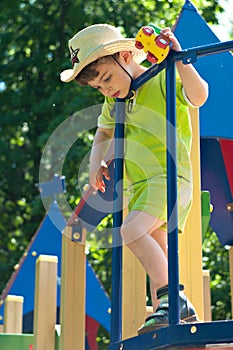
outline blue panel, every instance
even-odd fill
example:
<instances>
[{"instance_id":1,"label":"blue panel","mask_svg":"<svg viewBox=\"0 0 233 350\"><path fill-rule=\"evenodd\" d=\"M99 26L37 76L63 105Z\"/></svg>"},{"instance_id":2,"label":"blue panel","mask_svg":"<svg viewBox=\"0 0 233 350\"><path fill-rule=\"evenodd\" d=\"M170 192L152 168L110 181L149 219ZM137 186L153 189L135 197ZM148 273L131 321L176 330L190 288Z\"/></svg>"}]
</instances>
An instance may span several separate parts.
<instances>
[{"instance_id":1,"label":"blue panel","mask_svg":"<svg viewBox=\"0 0 233 350\"><path fill-rule=\"evenodd\" d=\"M87 260L87 267L86 274L87 278L86 295L86 314L93 318L101 324L102 324L107 331L110 332L110 313L109 313L111 306L109 298L95 274L91 266Z\"/></svg>"},{"instance_id":2,"label":"blue panel","mask_svg":"<svg viewBox=\"0 0 233 350\"><path fill-rule=\"evenodd\" d=\"M204 106L200 110L200 134L204 137L212 137L233 138L233 119L231 113L233 109L233 94L232 90L233 72L233 58L230 52L218 54L199 58L195 66L199 72L209 84L209 90L210 92L208 100ZM183 49L219 42L219 40L204 20L189 1L186 1L186 3L182 10L175 29L175 33L182 45Z\"/></svg>"},{"instance_id":3,"label":"blue panel","mask_svg":"<svg viewBox=\"0 0 233 350\"><path fill-rule=\"evenodd\" d=\"M24 297L23 314L26 314L30 312L34 309L34 300L35 276L36 260L40 254L49 255L54 255L58 257L58 274L57 283L58 287L57 292L57 305L60 306L60 288L61 266L61 232L54 226L49 217L51 215L56 215L59 225L63 224L63 229L65 225L65 222L58 208L53 204L50 209L48 215L46 215L40 226L35 234L27 251L27 256L23 257L19 264L19 268L12 277L9 286L10 288L7 294L23 296ZM0 309L0 314L3 318L4 312L4 305Z\"/></svg>"},{"instance_id":4,"label":"blue panel","mask_svg":"<svg viewBox=\"0 0 233 350\"><path fill-rule=\"evenodd\" d=\"M9 282L9 290L7 294L18 295L24 297L23 311L23 315L28 314L34 310L35 271L37 258L40 254L49 255L54 255L58 257L57 296L57 307L60 307L60 293L61 271L61 254L62 236L61 232L65 227L66 223L55 201L51 206L48 212L34 236L27 250L27 255L20 261L18 270L13 274L11 279ZM110 301L98 279L94 273L89 263L87 261L86 278L86 287L87 291L86 304L86 311L88 315L96 320L101 324L109 331L110 327L110 316L108 312L110 305ZM4 309L4 303L0 308L0 316L2 316L0 323L3 323Z\"/></svg>"},{"instance_id":5,"label":"blue panel","mask_svg":"<svg viewBox=\"0 0 233 350\"><path fill-rule=\"evenodd\" d=\"M113 195L114 173L114 162L113 160L109 166L110 176L110 180L106 182L106 189L105 194L99 191L95 194L91 194L87 199L85 204L81 210L78 216L81 221L83 226L91 233L95 228L101 221L105 217L109 214L113 212Z\"/></svg>"},{"instance_id":6,"label":"blue panel","mask_svg":"<svg viewBox=\"0 0 233 350\"><path fill-rule=\"evenodd\" d=\"M39 184L39 188L41 195L42 199L44 197L52 196L50 195L55 195L60 193L64 193L66 191L65 184L65 178L66 177L62 176L61 177L56 174L55 173L53 180L50 181L45 183L41 183Z\"/></svg>"},{"instance_id":7,"label":"blue panel","mask_svg":"<svg viewBox=\"0 0 233 350\"><path fill-rule=\"evenodd\" d=\"M217 234L222 245L233 245L233 213L227 211L226 205L233 201L231 194L221 150L218 140L202 138L201 141L201 165L202 173L201 175L202 189L210 191L210 200L214 207L211 214L210 225Z\"/></svg>"}]
</instances>

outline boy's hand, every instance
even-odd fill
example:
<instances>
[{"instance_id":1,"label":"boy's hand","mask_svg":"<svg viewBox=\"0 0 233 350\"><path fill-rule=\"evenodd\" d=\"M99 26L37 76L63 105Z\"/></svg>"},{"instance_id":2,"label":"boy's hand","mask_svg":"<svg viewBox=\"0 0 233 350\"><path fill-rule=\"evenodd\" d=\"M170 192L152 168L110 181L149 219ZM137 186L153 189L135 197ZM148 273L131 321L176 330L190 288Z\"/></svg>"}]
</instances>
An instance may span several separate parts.
<instances>
[{"instance_id":1,"label":"boy's hand","mask_svg":"<svg viewBox=\"0 0 233 350\"><path fill-rule=\"evenodd\" d=\"M105 191L106 185L104 181L103 177L105 177L105 179L110 180L110 175L109 171L108 166L104 160L102 160L101 163L100 167L95 171L93 170L94 169L90 170L90 183L96 192L99 189L103 194Z\"/></svg>"},{"instance_id":2,"label":"boy's hand","mask_svg":"<svg viewBox=\"0 0 233 350\"><path fill-rule=\"evenodd\" d=\"M175 51L180 51L182 50L181 46L179 42L175 36L173 32L172 32L170 27L167 27L161 30L161 34L162 34L170 39L170 40L172 44L172 49Z\"/></svg>"}]
</instances>

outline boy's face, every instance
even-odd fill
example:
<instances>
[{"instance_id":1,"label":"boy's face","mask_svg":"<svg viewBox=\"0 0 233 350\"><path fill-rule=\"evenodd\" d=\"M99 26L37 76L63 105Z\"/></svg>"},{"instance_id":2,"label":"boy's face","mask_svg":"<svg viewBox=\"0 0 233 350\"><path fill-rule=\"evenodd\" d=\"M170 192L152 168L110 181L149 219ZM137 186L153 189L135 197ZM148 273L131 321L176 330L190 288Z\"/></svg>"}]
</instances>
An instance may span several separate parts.
<instances>
[{"instance_id":1,"label":"boy's face","mask_svg":"<svg viewBox=\"0 0 233 350\"><path fill-rule=\"evenodd\" d=\"M125 98L128 94L131 82L131 80L127 73L113 60L112 62L103 63L98 66L96 70L100 73L98 76L89 82L89 86L93 88L98 89L104 96L116 98ZM124 65L124 68L127 69L127 65Z\"/></svg>"}]
</instances>

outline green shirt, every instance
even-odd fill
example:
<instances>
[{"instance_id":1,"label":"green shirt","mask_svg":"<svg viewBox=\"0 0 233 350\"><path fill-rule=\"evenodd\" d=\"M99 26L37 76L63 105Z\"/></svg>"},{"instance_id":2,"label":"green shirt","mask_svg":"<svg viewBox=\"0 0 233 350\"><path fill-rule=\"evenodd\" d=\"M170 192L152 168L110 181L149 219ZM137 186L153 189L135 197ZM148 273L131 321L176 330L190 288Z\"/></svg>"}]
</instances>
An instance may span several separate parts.
<instances>
[{"instance_id":1,"label":"green shirt","mask_svg":"<svg viewBox=\"0 0 233 350\"><path fill-rule=\"evenodd\" d=\"M136 95L131 112L126 111L125 126L125 165L126 175L129 181L133 184L158 176L166 174L166 96L165 71L162 71L139 88ZM177 77L176 89L177 97L176 105L177 125L177 153L178 175L190 180L191 176L190 153L192 132L190 119L187 106L191 106L184 94L181 82ZM98 119L98 126L102 128L115 128L115 117L112 112L114 105L115 99L106 97L101 114Z\"/></svg>"}]
</instances>

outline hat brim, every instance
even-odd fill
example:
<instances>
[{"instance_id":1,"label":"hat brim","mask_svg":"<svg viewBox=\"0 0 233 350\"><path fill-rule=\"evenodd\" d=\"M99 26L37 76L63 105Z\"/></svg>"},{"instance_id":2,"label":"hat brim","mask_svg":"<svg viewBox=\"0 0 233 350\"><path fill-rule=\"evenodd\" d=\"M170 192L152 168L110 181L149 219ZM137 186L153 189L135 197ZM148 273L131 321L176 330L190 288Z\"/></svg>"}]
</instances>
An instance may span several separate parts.
<instances>
[{"instance_id":1,"label":"hat brim","mask_svg":"<svg viewBox=\"0 0 233 350\"><path fill-rule=\"evenodd\" d=\"M146 55L144 51L140 50L135 47L135 39L123 38L124 39L114 41L100 45L94 48L93 52L88 52L85 59L85 56L80 63L74 63L73 69L69 69L65 70L60 74L60 78L62 82L69 82L75 79L80 72L89 64L102 57L115 54L115 53L123 51L128 51L132 52L134 59L137 63L141 63L146 59Z\"/></svg>"}]
</instances>

